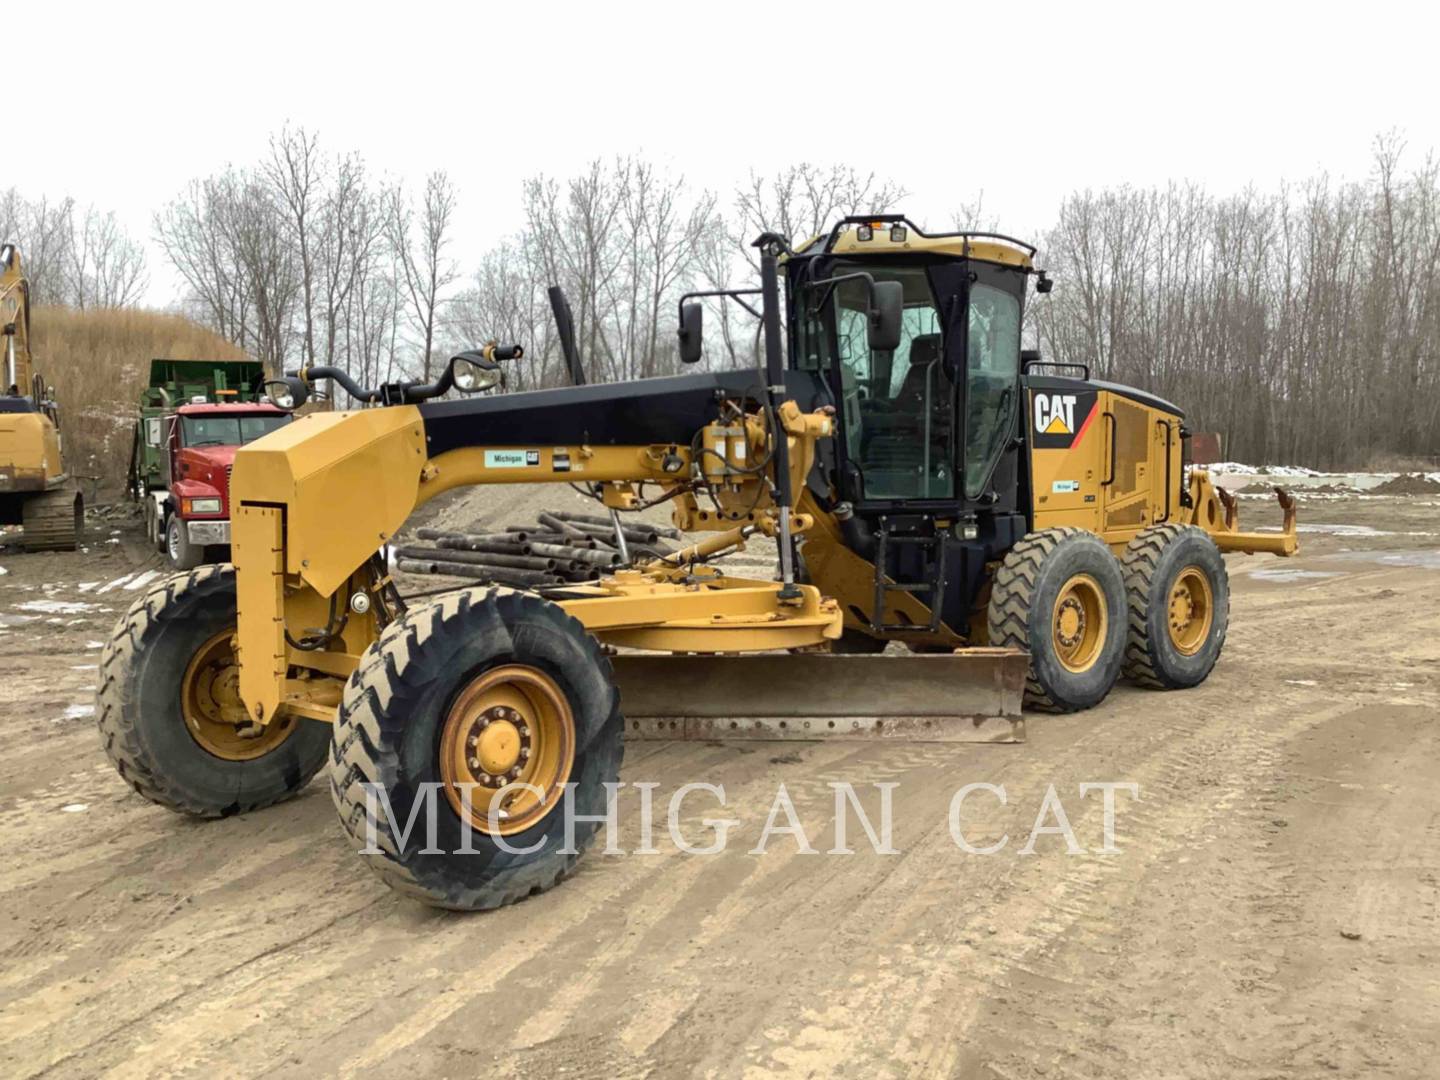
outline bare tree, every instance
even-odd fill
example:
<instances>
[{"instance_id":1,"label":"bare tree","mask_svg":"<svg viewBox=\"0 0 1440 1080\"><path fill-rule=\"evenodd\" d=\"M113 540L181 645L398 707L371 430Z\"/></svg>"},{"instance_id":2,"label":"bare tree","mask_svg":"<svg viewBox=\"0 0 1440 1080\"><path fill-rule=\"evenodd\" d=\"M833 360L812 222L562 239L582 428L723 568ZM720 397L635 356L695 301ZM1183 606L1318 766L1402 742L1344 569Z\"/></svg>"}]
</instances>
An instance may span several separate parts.
<instances>
[{"instance_id":1,"label":"bare tree","mask_svg":"<svg viewBox=\"0 0 1440 1080\"><path fill-rule=\"evenodd\" d=\"M336 161L328 190L322 200L318 236L319 287L325 328L324 362L330 366L336 362L338 345L344 332L352 295L374 273L383 238L381 213L377 198L367 187L364 164L357 155L348 155Z\"/></svg>"},{"instance_id":2,"label":"bare tree","mask_svg":"<svg viewBox=\"0 0 1440 1080\"><path fill-rule=\"evenodd\" d=\"M737 190L735 202L736 220L732 238L753 264L758 265L748 245L761 232L777 232L795 245L820 234L838 218L849 214L883 213L894 209L909 193L900 185L871 173L863 174L848 165L820 166L808 162L790 166L767 178L752 172L746 183Z\"/></svg>"},{"instance_id":3,"label":"bare tree","mask_svg":"<svg viewBox=\"0 0 1440 1080\"><path fill-rule=\"evenodd\" d=\"M386 232L395 256L411 322L422 340L421 378L427 382L432 379L434 347L438 316L446 291L458 276L454 263L445 254L456 203L455 189L444 171L435 171L428 176L418 222L414 211L400 186L393 187L386 195Z\"/></svg>"},{"instance_id":4,"label":"bare tree","mask_svg":"<svg viewBox=\"0 0 1440 1080\"><path fill-rule=\"evenodd\" d=\"M137 303L148 284L145 255L142 247L128 235L118 223L113 212L102 213L92 206L87 209L78 227L72 224L69 241L66 301L75 307L126 307Z\"/></svg>"},{"instance_id":5,"label":"bare tree","mask_svg":"<svg viewBox=\"0 0 1440 1080\"><path fill-rule=\"evenodd\" d=\"M14 242L20 245L34 303L66 303L69 299L69 282L68 277L73 229L74 202L68 198L56 200L43 196L37 200L26 199L12 186L0 200L0 222L4 227L5 242Z\"/></svg>"},{"instance_id":6,"label":"bare tree","mask_svg":"<svg viewBox=\"0 0 1440 1080\"><path fill-rule=\"evenodd\" d=\"M302 329L303 360L307 365L315 362L315 331L314 298L317 270L315 228L316 206L323 181L318 135L302 127L293 129L287 127L270 139L270 154L262 169L263 178L274 188L282 212L295 258L295 270L299 285Z\"/></svg>"},{"instance_id":7,"label":"bare tree","mask_svg":"<svg viewBox=\"0 0 1440 1080\"><path fill-rule=\"evenodd\" d=\"M221 176L191 182L182 194L173 200L156 215L154 225L156 237L169 260L188 285L200 319L230 341L240 344L244 341L250 313L245 279L224 224L229 186Z\"/></svg>"}]
</instances>

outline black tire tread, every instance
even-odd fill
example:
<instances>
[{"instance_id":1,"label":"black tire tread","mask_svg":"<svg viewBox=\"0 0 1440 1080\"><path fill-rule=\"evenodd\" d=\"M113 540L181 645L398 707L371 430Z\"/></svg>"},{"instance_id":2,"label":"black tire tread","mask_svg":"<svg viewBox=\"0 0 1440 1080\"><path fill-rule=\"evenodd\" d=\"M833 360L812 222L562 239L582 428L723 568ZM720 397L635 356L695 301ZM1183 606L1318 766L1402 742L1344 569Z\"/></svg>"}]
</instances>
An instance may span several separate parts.
<instances>
[{"instance_id":1,"label":"black tire tread","mask_svg":"<svg viewBox=\"0 0 1440 1080\"><path fill-rule=\"evenodd\" d=\"M259 809L283 801L297 793L314 774L304 776L294 788L275 797L241 799L231 806L220 808L190 799L179 786L168 780L163 770L152 760L135 730L126 673L159 633L168 611L195 590L213 590L234 573L232 566L208 565L186 573L172 575L157 583L140 596L117 622L102 652L96 700L97 724L106 755L122 777L143 798L174 811L204 818L218 818Z\"/></svg>"},{"instance_id":2,"label":"black tire tread","mask_svg":"<svg viewBox=\"0 0 1440 1080\"><path fill-rule=\"evenodd\" d=\"M1042 563L1066 537L1086 532L1078 527L1060 527L1037 531L1026 535L1009 550L994 576L988 610L989 639L992 646L1008 646L1028 651L1028 632L1033 594ZM1059 704L1049 696L1035 678L1032 670L1027 671L1025 704L1040 711L1061 712Z\"/></svg>"},{"instance_id":3,"label":"black tire tread","mask_svg":"<svg viewBox=\"0 0 1440 1080\"><path fill-rule=\"evenodd\" d=\"M380 761L381 714L402 690L422 644L444 627L464 618L474 605L489 603L506 594L525 595L505 588L481 587L454 592L427 606L414 608L387 626L350 677L337 717L328 772L331 794L344 831L357 852L367 847L365 783L383 784ZM368 866L392 889L431 906L467 911L495 909L550 890L573 872L586 845L582 844L575 855L538 860L486 887L482 896L459 897L424 885L409 870L387 822L383 818L375 824L375 841L385 854L367 856ZM563 619L566 627L588 642L592 660L610 677L612 668L601 647L578 620L553 605L547 605ZM612 714L618 713L618 699L612 702Z\"/></svg>"},{"instance_id":4,"label":"black tire tread","mask_svg":"<svg viewBox=\"0 0 1440 1080\"><path fill-rule=\"evenodd\" d=\"M1141 687L1164 690L1171 687L1157 674L1148 645L1146 622L1155 577L1163 550L1189 530L1204 533L1197 525L1165 524L1147 528L1130 541L1122 558L1127 598L1127 635L1122 675ZM1230 599L1227 589L1225 621L1228 627Z\"/></svg>"}]
</instances>

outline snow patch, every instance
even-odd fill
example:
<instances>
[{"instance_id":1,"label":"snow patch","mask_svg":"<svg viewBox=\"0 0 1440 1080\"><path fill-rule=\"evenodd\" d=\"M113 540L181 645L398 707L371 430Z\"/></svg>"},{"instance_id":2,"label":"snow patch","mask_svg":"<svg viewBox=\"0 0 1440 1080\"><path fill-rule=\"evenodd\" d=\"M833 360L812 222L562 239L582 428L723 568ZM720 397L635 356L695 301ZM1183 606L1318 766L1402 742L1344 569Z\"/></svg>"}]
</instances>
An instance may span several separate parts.
<instances>
[{"instance_id":1,"label":"snow patch","mask_svg":"<svg viewBox=\"0 0 1440 1080\"><path fill-rule=\"evenodd\" d=\"M16 606L17 610L51 615L70 614L77 614L93 610L96 605L75 601L67 601L48 599L43 599L24 602Z\"/></svg>"},{"instance_id":2,"label":"snow patch","mask_svg":"<svg viewBox=\"0 0 1440 1080\"><path fill-rule=\"evenodd\" d=\"M124 587L127 590L136 590L144 587L157 579L161 576L160 572L156 570L148 570L133 577Z\"/></svg>"},{"instance_id":3,"label":"snow patch","mask_svg":"<svg viewBox=\"0 0 1440 1080\"><path fill-rule=\"evenodd\" d=\"M55 720L57 722L87 718L94 716L96 707L92 704L73 704L67 707L63 715Z\"/></svg>"},{"instance_id":4,"label":"snow patch","mask_svg":"<svg viewBox=\"0 0 1440 1080\"><path fill-rule=\"evenodd\" d=\"M97 589L97 595L102 594L124 585L131 580L134 574L127 574L113 580Z\"/></svg>"},{"instance_id":5,"label":"snow patch","mask_svg":"<svg viewBox=\"0 0 1440 1080\"><path fill-rule=\"evenodd\" d=\"M74 813L83 812L88 810L88 804L80 803L70 803L60 807L61 812Z\"/></svg>"}]
</instances>

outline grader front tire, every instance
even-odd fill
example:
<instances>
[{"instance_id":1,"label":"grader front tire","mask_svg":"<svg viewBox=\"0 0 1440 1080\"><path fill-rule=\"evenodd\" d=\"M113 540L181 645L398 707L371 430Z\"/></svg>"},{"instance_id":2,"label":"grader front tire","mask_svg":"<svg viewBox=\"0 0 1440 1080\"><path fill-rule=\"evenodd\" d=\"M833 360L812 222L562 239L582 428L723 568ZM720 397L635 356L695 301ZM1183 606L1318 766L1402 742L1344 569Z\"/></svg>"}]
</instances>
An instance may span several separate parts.
<instances>
[{"instance_id":1,"label":"grader front tire","mask_svg":"<svg viewBox=\"0 0 1440 1080\"><path fill-rule=\"evenodd\" d=\"M1028 534L1009 551L995 575L988 607L989 644L1023 649L1031 655L1024 704L1043 711L1068 712L1091 708L1104 699L1120 674L1125 640L1125 590L1120 566L1100 537L1080 528L1054 528Z\"/></svg>"},{"instance_id":2,"label":"grader front tire","mask_svg":"<svg viewBox=\"0 0 1440 1080\"><path fill-rule=\"evenodd\" d=\"M233 653L229 638L236 620L234 567L208 566L171 577L144 594L119 620L102 654L96 704L97 723L106 754L122 777L144 798L177 812L210 819L253 810L287 799L303 788L324 763L330 735L326 724L302 719L279 720L258 732L241 728Z\"/></svg>"},{"instance_id":3,"label":"grader front tire","mask_svg":"<svg viewBox=\"0 0 1440 1080\"><path fill-rule=\"evenodd\" d=\"M1204 682L1218 660L1228 631L1229 603L1228 574L1221 553L1209 535L1200 527L1170 524L1147 528L1130 542L1123 557L1128 609L1124 675L1139 686L1164 690L1190 688Z\"/></svg>"},{"instance_id":4,"label":"grader front tire","mask_svg":"<svg viewBox=\"0 0 1440 1080\"><path fill-rule=\"evenodd\" d=\"M608 796L605 784L619 779L623 723L609 662L583 626L557 606L532 595L478 589L462 591L393 623L367 652L346 686L335 729L329 774L333 799L345 832L386 885L432 906L467 911L494 909L546 891L571 873L598 826L593 821L576 821L573 850L565 850L564 786L572 784L575 815L603 815ZM428 816L435 819L435 848L429 848ZM395 835L416 815L408 837ZM469 829L461 818L468 807Z\"/></svg>"}]
</instances>

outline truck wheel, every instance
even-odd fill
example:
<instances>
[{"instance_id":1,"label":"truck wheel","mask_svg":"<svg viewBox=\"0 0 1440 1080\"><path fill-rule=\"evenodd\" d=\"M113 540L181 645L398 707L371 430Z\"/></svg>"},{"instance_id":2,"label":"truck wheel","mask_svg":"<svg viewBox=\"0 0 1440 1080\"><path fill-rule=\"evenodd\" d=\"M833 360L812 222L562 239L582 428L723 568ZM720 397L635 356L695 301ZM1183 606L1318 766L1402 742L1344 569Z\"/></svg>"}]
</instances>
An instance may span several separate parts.
<instances>
[{"instance_id":1,"label":"truck wheel","mask_svg":"<svg viewBox=\"0 0 1440 1080\"><path fill-rule=\"evenodd\" d=\"M253 810L282 800L298 792L324 763L329 737L328 724L302 719L281 719L256 731L247 730L244 710L237 694L238 673L232 641L236 620L235 575L232 567L208 566L188 574L173 576L138 600L119 621L102 655L96 717L106 753L123 778L145 798L175 811L212 818Z\"/></svg>"},{"instance_id":2,"label":"truck wheel","mask_svg":"<svg viewBox=\"0 0 1440 1080\"><path fill-rule=\"evenodd\" d=\"M345 832L385 883L432 906L461 910L493 909L545 891L570 874L595 831L596 821L576 821L573 847L565 851L565 789L572 786L574 815L603 815L607 802L606 783L619 779L623 721L608 659L579 622L551 603L524 593L475 589L462 591L393 623L367 651L347 684L335 726L330 771L332 795Z\"/></svg>"},{"instance_id":3,"label":"truck wheel","mask_svg":"<svg viewBox=\"0 0 1440 1080\"><path fill-rule=\"evenodd\" d=\"M1029 706L1048 711L1067 712L1091 708L1104 699L1120 674L1125 641L1125 587L1120 565L1100 537L1077 527L1046 529L1023 537L1006 555L994 578L987 614L990 645L1021 648L1031 654L1025 701Z\"/></svg>"},{"instance_id":4,"label":"truck wheel","mask_svg":"<svg viewBox=\"0 0 1440 1080\"><path fill-rule=\"evenodd\" d=\"M1184 525L1161 525L1144 530L1128 544L1123 559L1128 601L1128 629L1124 665L1124 675L1139 685L1156 689L1176 689L1194 687L1207 678L1221 654L1228 629L1229 603L1228 574L1221 554L1211 537L1200 527Z\"/></svg>"},{"instance_id":5,"label":"truck wheel","mask_svg":"<svg viewBox=\"0 0 1440 1080\"><path fill-rule=\"evenodd\" d=\"M172 514L169 518L166 527L166 551L169 562L176 570L192 570L203 562L204 547L191 544L183 521L176 515Z\"/></svg>"}]
</instances>

